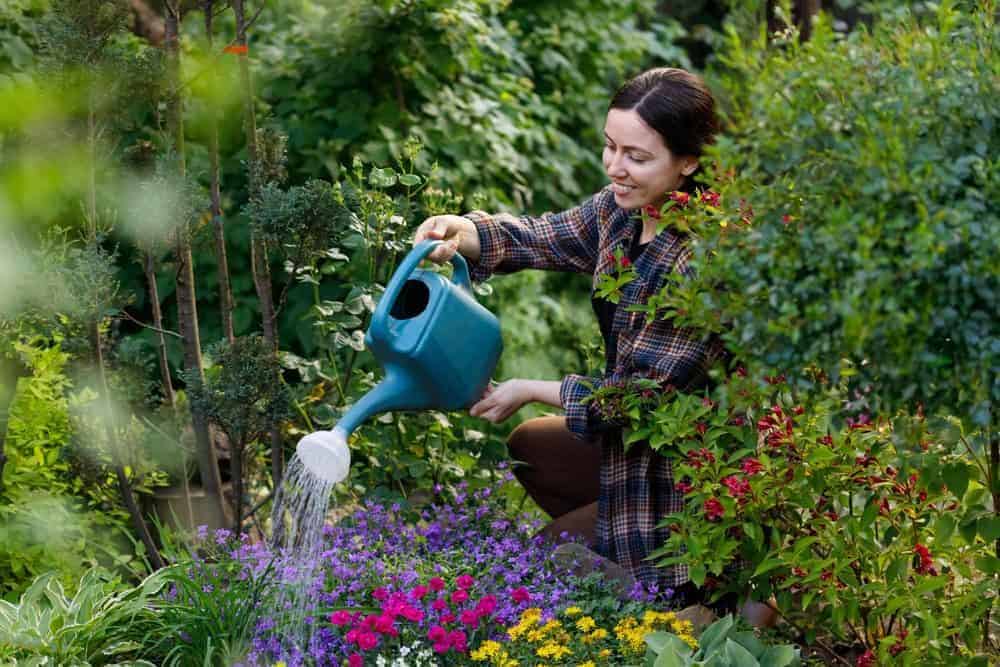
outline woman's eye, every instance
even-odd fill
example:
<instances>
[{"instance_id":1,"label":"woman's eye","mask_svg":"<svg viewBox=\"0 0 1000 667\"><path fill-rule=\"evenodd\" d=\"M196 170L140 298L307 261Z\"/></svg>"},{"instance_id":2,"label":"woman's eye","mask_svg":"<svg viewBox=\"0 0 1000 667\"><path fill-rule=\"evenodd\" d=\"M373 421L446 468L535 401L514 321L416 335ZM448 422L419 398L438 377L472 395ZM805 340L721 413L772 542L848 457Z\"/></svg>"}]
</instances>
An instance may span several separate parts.
<instances>
[{"instance_id":1,"label":"woman's eye","mask_svg":"<svg viewBox=\"0 0 1000 667\"><path fill-rule=\"evenodd\" d=\"M640 164L646 162L646 158L642 157L632 156L630 156L633 161Z\"/></svg>"}]
</instances>

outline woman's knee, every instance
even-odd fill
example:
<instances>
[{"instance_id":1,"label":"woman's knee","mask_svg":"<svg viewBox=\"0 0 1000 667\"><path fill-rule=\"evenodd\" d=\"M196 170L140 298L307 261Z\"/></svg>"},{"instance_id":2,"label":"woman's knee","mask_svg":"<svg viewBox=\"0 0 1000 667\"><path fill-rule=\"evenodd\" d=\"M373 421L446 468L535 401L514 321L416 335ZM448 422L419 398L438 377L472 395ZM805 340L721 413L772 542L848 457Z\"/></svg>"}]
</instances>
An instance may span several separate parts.
<instances>
[{"instance_id":1,"label":"woman's knee","mask_svg":"<svg viewBox=\"0 0 1000 667\"><path fill-rule=\"evenodd\" d=\"M522 422L509 435L507 441L508 450L511 458L516 461L532 464L536 461L544 445L551 440L553 425L550 417L539 417Z\"/></svg>"}]
</instances>

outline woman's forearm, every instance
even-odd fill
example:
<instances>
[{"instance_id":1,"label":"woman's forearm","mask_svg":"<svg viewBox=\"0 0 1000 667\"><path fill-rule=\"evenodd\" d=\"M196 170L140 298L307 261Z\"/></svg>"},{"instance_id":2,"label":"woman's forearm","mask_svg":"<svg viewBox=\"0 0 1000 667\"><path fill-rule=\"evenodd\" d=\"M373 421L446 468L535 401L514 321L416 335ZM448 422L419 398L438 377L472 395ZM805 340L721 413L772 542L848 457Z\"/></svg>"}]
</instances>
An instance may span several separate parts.
<instances>
[{"instance_id":1,"label":"woman's forearm","mask_svg":"<svg viewBox=\"0 0 1000 667\"><path fill-rule=\"evenodd\" d=\"M530 400L543 403L558 408L562 407L560 392L561 382L557 381L533 380L525 380L530 398Z\"/></svg>"}]
</instances>

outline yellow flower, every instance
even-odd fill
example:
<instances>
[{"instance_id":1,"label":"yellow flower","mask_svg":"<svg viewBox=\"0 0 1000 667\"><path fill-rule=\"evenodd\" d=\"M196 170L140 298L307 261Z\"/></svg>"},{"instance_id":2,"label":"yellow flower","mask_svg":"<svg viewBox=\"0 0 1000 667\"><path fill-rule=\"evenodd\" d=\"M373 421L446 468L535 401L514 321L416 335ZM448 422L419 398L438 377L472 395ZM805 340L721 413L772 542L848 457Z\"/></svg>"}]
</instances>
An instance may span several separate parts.
<instances>
[{"instance_id":1,"label":"yellow flower","mask_svg":"<svg viewBox=\"0 0 1000 667\"><path fill-rule=\"evenodd\" d=\"M582 609L576 606L572 606L564 610L564 614L568 616L574 616L578 615L582 613Z\"/></svg>"},{"instance_id":2,"label":"yellow flower","mask_svg":"<svg viewBox=\"0 0 1000 667\"><path fill-rule=\"evenodd\" d=\"M572 654L572 650L565 646L552 642L548 642L536 650L536 655L543 658L550 658L557 660Z\"/></svg>"},{"instance_id":3,"label":"yellow flower","mask_svg":"<svg viewBox=\"0 0 1000 667\"><path fill-rule=\"evenodd\" d=\"M275 663L274 667L287 667L286 663L283 661L277 661L279 662Z\"/></svg>"},{"instance_id":4,"label":"yellow flower","mask_svg":"<svg viewBox=\"0 0 1000 667\"><path fill-rule=\"evenodd\" d=\"M593 618L589 616L586 616L579 619L575 624L576 628L583 632L587 632L591 630L596 627L596 623Z\"/></svg>"},{"instance_id":5,"label":"yellow flower","mask_svg":"<svg viewBox=\"0 0 1000 667\"><path fill-rule=\"evenodd\" d=\"M578 664L578 667L596 667L596 663L592 660L588 660L587 662Z\"/></svg>"},{"instance_id":6,"label":"yellow flower","mask_svg":"<svg viewBox=\"0 0 1000 667\"><path fill-rule=\"evenodd\" d=\"M475 661L488 661L499 655L501 648L499 642L488 640L482 643L479 648L471 652L471 658Z\"/></svg>"},{"instance_id":7,"label":"yellow flower","mask_svg":"<svg viewBox=\"0 0 1000 667\"><path fill-rule=\"evenodd\" d=\"M598 656L603 659L608 659L611 655L611 650L609 649L604 649L599 652Z\"/></svg>"},{"instance_id":8,"label":"yellow flower","mask_svg":"<svg viewBox=\"0 0 1000 667\"><path fill-rule=\"evenodd\" d=\"M609 634L607 630L603 628L598 628L588 635L587 635L590 639L594 641L598 641L607 638Z\"/></svg>"}]
</instances>

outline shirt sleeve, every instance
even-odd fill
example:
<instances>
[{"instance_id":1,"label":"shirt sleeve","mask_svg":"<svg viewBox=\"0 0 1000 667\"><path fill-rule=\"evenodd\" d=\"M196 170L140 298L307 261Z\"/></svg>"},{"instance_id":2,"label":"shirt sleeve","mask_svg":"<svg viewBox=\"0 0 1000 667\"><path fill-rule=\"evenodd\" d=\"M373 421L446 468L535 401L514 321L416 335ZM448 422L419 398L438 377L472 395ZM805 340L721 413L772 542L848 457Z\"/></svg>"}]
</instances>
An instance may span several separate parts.
<instances>
[{"instance_id":1,"label":"shirt sleeve","mask_svg":"<svg viewBox=\"0 0 1000 667\"><path fill-rule=\"evenodd\" d=\"M596 270L599 241L599 208L603 192L590 198L578 206L559 213L546 213L538 217L526 216L517 217L509 214L490 214L480 211L474 211L464 216L475 224L478 230L481 254L479 260L471 265L471 278L479 283L495 273L509 273L528 268L577 272L591 274Z\"/></svg>"}]
</instances>

